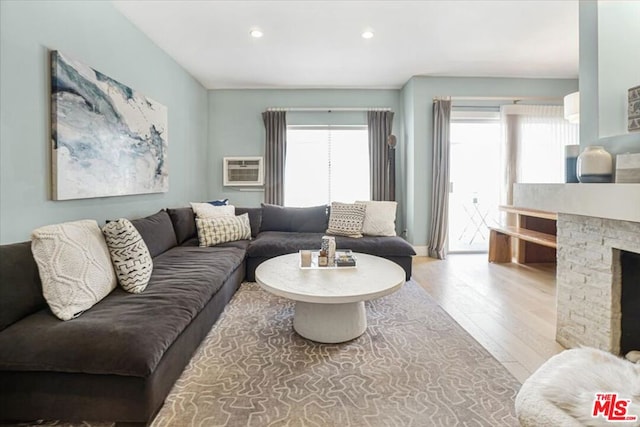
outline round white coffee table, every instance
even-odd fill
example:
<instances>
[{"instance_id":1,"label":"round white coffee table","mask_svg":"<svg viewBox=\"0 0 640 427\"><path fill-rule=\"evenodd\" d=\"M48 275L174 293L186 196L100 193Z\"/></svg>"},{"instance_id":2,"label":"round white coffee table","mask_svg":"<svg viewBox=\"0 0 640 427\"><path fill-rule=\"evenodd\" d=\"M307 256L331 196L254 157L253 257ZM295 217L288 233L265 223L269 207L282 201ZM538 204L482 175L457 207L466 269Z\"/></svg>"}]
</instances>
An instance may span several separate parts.
<instances>
[{"instance_id":1,"label":"round white coffee table","mask_svg":"<svg viewBox=\"0 0 640 427\"><path fill-rule=\"evenodd\" d=\"M296 332L307 339L323 343L337 343L351 340L363 334L367 325L364 301L378 298L396 291L405 283L405 271L394 262L375 256L357 253L357 268L303 269L299 268L299 254L295 253L272 258L259 265L255 273L256 280L261 287L274 294L296 301L293 325Z\"/></svg>"}]
</instances>

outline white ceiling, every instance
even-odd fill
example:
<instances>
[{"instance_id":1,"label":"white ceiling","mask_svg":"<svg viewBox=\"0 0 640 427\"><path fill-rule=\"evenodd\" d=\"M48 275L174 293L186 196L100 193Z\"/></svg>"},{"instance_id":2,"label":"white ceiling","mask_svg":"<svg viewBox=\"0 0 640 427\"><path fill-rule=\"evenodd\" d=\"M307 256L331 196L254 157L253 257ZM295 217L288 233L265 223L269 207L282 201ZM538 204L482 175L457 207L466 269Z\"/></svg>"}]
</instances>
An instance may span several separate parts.
<instances>
[{"instance_id":1,"label":"white ceiling","mask_svg":"<svg viewBox=\"0 0 640 427\"><path fill-rule=\"evenodd\" d=\"M399 88L413 75L450 76L576 78L578 74L578 0L366 1L299 1L125 0L114 2L116 8L207 88ZM262 39L254 39L248 34L251 28L259 28L265 33ZM367 29L373 30L376 36L366 41L360 34Z\"/></svg>"}]
</instances>

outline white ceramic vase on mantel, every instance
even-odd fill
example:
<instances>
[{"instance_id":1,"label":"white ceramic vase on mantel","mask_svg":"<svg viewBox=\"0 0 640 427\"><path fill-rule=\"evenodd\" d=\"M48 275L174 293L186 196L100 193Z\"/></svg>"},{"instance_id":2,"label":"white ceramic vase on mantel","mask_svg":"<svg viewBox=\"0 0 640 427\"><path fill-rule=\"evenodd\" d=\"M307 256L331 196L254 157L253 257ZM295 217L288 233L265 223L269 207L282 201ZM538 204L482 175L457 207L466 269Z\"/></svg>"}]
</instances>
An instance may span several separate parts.
<instances>
[{"instance_id":1,"label":"white ceramic vase on mantel","mask_svg":"<svg viewBox=\"0 0 640 427\"><path fill-rule=\"evenodd\" d=\"M581 183L608 183L612 182L613 165L612 160L612 156L601 146L588 146L579 156L577 162L577 175Z\"/></svg>"}]
</instances>

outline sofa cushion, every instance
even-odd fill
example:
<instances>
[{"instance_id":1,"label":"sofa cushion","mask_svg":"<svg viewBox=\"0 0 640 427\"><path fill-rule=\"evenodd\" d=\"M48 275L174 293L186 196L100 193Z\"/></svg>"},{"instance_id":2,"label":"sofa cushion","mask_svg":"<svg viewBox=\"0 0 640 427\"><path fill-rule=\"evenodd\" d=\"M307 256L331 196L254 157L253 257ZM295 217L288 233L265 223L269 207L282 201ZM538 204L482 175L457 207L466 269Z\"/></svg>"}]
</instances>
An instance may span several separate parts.
<instances>
[{"instance_id":1,"label":"sofa cushion","mask_svg":"<svg viewBox=\"0 0 640 427\"><path fill-rule=\"evenodd\" d=\"M198 229L199 247L215 246L222 243L231 242L241 240L247 240L251 238L251 232L248 213L237 216L226 216L215 218L196 218L196 224Z\"/></svg>"},{"instance_id":2,"label":"sofa cushion","mask_svg":"<svg viewBox=\"0 0 640 427\"><path fill-rule=\"evenodd\" d=\"M367 236L357 239L341 236L336 236L336 243L337 249L350 249L357 252L383 257L397 257L412 256L416 255L415 251L409 243L400 237L395 236L391 237Z\"/></svg>"},{"instance_id":3,"label":"sofa cushion","mask_svg":"<svg viewBox=\"0 0 640 427\"><path fill-rule=\"evenodd\" d=\"M217 245L218 248L223 247L228 247L240 249L246 252L247 249L251 241L249 240L237 240L239 241L228 242ZM199 241L197 236L193 238L186 241L182 246L194 246L199 247Z\"/></svg>"},{"instance_id":4,"label":"sofa cushion","mask_svg":"<svg viewBox=\"0 0 640 427\"><path fill-rule=\"evenodd\" d=\"M177 244L181 245L188 240L197 236L197 231L195 221L195 215L191 207L185 207L181 208L173 208L167 209L167 212L170 217L176 236Z\"/></svg>"},{"instance_id":5,"label":"sofa cushion","mask_svg":"<svg viewBox=\"0 0 640 427\"><path fill-rule=\"evenodd\" d=\"M109 294L118 285L107 246L103 235L95 220L81 220L40 227L32 232L32 252L38 266L44 297L53 313L61 320L70 320L80 315Z\"/></svg>"},{"instance_id":6,"label":"sofa cushion","mask_svg":"<svg viewBox=\"0 0 640 427\"><path fill-rule=\"evenodd\" d=\"M323 233L265 232L261 232L249 245L247 252L249 257L273 257L296 252L303 249L320 249ZM341 236L335 236L337 250L350 249L354 251L384 257L400 257L416 255L413 247L401 237L374 237L366 236L358 239Z\"/></svg>"},{"instance_id":7,"label":"sofa cushion","mask_svg":"<svg viewBox=\"0 0 640 427\"><path fill-rule=\"evenodd\" d=\"M160 211L148 217L132 220L131 222L140 233L147 246L152 257L152 259L177 245L176 235L170 217L166 211Z\"/></svg>"},{"instance_id":8,"label":"sofa cushion","mask_svg":"<svg viewBox=\"0 0 640 427\"><path fill-rule=\"evenodd\" d=\"M165 352L219 289L227 278L243 263L245 251L232 246L222 246L205 248L180 246L171 249L154 259L154 270L149 284L142 294L129 294L118 287L108 296L78 318L68 322L60 322L46 310L39 311L6 328L0 335L0 370L29 371L47 371L76 373L127 375L145 377L154 371Z\"/></svg>"},{"instance_id":9,"label":"sofa cushion","mask_svg":"<svg viewBox=\"0 0 640 427\"><path fill-rule=\"evenodd\" d=\"M47 304L43 296L41 284L37 265L33 257L31 249L31 241L0 246L0 331L15 322L36 311L46 308Z\"/></svg>"},{"instance_id":10,"label":"sofa cushion","mask_svg":"<svg viewBox=\"0 0 640 427\"><path fill-rule=\"evenodd\" d=\"M357 203L353 204L334 202L331 205L331 209L328 223L327 234L345 236L354 238L358 238L362 237L362 230L366 209L366 205Z\"/></svg>"},{"instance_id":11,"label":"sofa cushion","mask_svg":"<svg viewBox=\"0 0 640 427\"><path fill-rule=\"evenodd\" d=\"M262 220L262 208L247 208L235 207L235 215L241 215L248 212L251 229L251 236L255 238L259 234Z\"/></svg>"},{"instance_id":12,"label":"sofa cushion","mask_svg":"<svg viewBox=\"0 0 640 427\"><path fill-rule=\"evenodd\" d=\"M310 232L323 233L327 227L327 206L305 207L306 208L285 207L262 203L262 221L260 231Z\"/></svg>"},{"instance_id":13,"label":"sofa cushion","mask_svg":"<svg viewBox=\"0 0 640 427\"><path fill-rule=\"evenodd\" d=\"M107 244L113 265L118 281L124 290L133 293L140 293L145 289L150 279L153 267L153 262L147 247L137 229L133 226L129 220L122 218L115 221L111 221L104 226L102 230Z\"/></svg>"}]
</instances>

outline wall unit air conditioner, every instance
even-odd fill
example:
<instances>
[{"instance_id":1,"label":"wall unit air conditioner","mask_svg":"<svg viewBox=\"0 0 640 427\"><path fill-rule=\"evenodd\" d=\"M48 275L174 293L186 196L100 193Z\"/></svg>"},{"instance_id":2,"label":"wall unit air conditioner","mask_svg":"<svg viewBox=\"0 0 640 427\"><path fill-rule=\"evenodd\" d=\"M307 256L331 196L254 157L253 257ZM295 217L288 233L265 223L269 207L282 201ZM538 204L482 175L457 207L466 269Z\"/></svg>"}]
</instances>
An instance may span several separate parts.
<instances>
[{"instance_id":1,"label":"wall unit air conditioner","mask_svg":"<svg viewBox=\"0 0 640 427\"><path fill-rule=\"evenodd\" d=\"M223 174L223 186L262 186L264 174L263 167L263 157L224 157Z\"/></svg>"}]
</instances>

